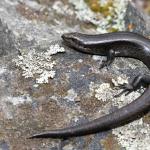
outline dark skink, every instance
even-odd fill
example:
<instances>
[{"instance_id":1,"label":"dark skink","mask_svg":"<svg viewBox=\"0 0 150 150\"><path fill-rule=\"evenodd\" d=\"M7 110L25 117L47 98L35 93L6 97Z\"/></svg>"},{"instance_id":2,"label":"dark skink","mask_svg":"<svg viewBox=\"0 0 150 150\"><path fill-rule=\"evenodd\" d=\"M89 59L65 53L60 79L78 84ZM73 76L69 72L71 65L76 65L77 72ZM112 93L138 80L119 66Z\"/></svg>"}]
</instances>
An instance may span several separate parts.
<instances>
[{"instance_id":1,"label":"dark skink","mask_svg":"<svg viewBox=\"0 0 150 150\"><path fill-rule=\"evenodd\" d=\"M133 33L129 32L117 32L115 33L111 33L96 35L89 35L78 33L70 33L62 35L64 42L69 46L81 52L96 55L107 56L107 61L103 62L102 67L109 65L113 61L115 57L126 57L133 58L137 59L141 61L150 69L150 40L138 34ZM119 109L118 110L100 118L94 120L85 124L78 125L73 127L70 127L63 129L54 130L47 132L33 135L33 136L29 138L61 138L63 139L71 137L80 136L96 133L101 131L105 131L113 128L121 126L141 117L150 110L150 76L146 75L140 75L135 77L131 83L120 86L127 92L131 92L136 90L142 86L147 87L146 91L138 98L129 104Z\"/></svg>"}]
</instances>

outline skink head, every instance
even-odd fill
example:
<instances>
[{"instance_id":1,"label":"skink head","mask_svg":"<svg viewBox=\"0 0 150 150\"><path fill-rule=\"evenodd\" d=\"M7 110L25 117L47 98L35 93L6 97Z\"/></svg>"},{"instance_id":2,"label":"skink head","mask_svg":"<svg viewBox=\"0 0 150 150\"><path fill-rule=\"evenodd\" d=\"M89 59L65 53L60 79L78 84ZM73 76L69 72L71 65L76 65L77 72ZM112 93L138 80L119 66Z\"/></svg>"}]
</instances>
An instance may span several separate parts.
<instances>
[{"instance_id":1,"label":"skink head","mask_svg":"<svg viewBox=\"0 0 150 150\"><path fill-rule=\"evenodd\" d=\"M86 49L81 37L80 38L81 34L79 33L73 32L75 33L67 33L62 35L62 38L65 43L69 46L76 49L81 50L82 50Z\"/></svg>"}]
</instances>

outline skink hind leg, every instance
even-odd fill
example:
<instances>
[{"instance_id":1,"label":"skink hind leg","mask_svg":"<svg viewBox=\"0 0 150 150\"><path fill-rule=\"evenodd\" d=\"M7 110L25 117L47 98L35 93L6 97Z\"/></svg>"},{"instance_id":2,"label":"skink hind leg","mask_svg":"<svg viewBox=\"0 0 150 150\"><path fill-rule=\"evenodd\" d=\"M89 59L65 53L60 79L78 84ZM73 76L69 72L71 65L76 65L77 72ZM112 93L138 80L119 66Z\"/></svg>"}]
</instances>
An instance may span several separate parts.
<instances>
[{"instance_id":1,"label":"skink hind leg","mask_svg":"<svg viewBox=\"0 0 150 150\"><path fill-rule=\"evenodd\" d=\"M110 49L107 56L107 60L101 62L103 63L100 65L100 69L105 68L103 67L107 67L114 61L115 57L115 51L111 49L111 51Z\"/></svg>"},{"instance_id":2,"label":"skink hind leg","mask_svg":"<svg viewBox=\"0 0 150 150\"><path fill-rule=\"evenodd\" d=\"M123 91L114 97L118 97L125 93L125 95L127 95L134 91L135 91L141 88L141 86L146 87L149 85L150 85L150 76L146 75L139 75L135 77L134 77L132 81L127 84L119 85L118 87L122 89L123 89Z\"/></svg>"}]
</instances>

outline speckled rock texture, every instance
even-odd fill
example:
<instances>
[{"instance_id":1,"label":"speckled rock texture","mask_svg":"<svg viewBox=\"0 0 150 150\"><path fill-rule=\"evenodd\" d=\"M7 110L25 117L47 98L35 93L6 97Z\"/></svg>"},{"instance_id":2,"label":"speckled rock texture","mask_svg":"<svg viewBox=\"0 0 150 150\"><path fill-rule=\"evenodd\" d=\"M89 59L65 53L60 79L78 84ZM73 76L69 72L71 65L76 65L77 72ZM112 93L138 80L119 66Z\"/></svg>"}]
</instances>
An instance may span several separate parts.
<instances>
[{"instance_id":1,"label":"speckled rock texture","mask_svg":"<svg viewBox=\"0 0 150 150\"><path fill-rule=\"evenodd\" d=\"M64 141L49 139L44 139L32 140L27 138L33 134L58 128L62 128L86 122L102 116L123 106L130 102L141 94L138 92L134 92L127 96L122 95L119 99L113 96L121 91L115 89L114 85L121 83L127 82L127 79L141 73L149 73L148 69L143 64L143 63L133 59L118 58L109 68L99 69L100 64L104 57L82 54L71 49L63 45L61 41L61 34L72 31L91 33L96 33L98 32L93 24L83 21L76 17L76 10L73 4L65 0L59 1L51 0L1 0L0 3L0 149L3 150L150 150L150 119L149 114L139 120L119 128L110 131L82 137L72 138ZM150 35L148 19L143 22L146 18L134 8L130 2L126 17L126 25L133 21L135 25L134 31ZM131 16L133 10L139 19L134 19L135 15Z\"/></svg>"},{"instance_id":2,"label":"speckled rock texture","mask_svg":"<svg viewBox=\"0 0 150 150\"><path fill-rule=\"evenodd\" d=\"M126 22L126 26L127 28L130 23L133 27L131 31L132 31L143 34L143 35L150 36L150 16L147 14L143 13L143 11L138 7L137 7L136 3L132 2L130 2L127 7L126 16L125 18ZM135 2L139 0L134 0Z\"/></svg>"}]
</instances>

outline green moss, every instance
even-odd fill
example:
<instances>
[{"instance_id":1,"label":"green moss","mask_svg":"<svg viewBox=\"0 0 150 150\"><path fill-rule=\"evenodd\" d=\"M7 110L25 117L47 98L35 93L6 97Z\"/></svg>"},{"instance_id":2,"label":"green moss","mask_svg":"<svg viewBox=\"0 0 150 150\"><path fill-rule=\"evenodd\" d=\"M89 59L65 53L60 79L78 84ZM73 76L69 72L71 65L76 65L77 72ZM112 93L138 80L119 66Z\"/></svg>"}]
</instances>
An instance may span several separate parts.
<instances>
[{"instance_id":1,"label":"green moss","mask_svg":"<svg viewBox=\"0 0 150 150\"><path fill-rule=\"evenodd\" d=\"M112 14L112 10L109 9L112 7L113 7L113 2L114 1L110 0L104 5L101 5L99 0L84 0L88 5L92 11L101 13L105 16L108 16Z\"/></svg>"},{"instance_id":2,"label":"green moss","mask_svg":"<svg viewBox=\"0 0 150 150\"><path fill-rule=\"evenodd\" d=\"M115 3L120 1L109 0L105 1L107 2L102 4L100 0L84 0L92 11L97 13L101 13L103 16L103 18L105 18L108 24L107 23L108 27L107 25L106 30L109 32L116 32L120 30L121 30L120 27L121 26L120 23L117 22L118 18L119 20L118 15L120 15L120 18L122 18L121 13L119 14L118 11L120 12L121 10L117 7L122 7L120 8L124 7L121 5L123 5L123 1L122 1L116 5L117 4ZM113 25L115 24L116 26Z\"/></svg>"},{"instance_id":3,"label":"green moss","mask_svg":"<svg viewBox=\"0 0 150 150\"><path fill-rule=\"evenodd\" d=\"M116 28L110 28L109 27L108 32L117 32L120 31Z\"/></svg>"}]
</instances>

